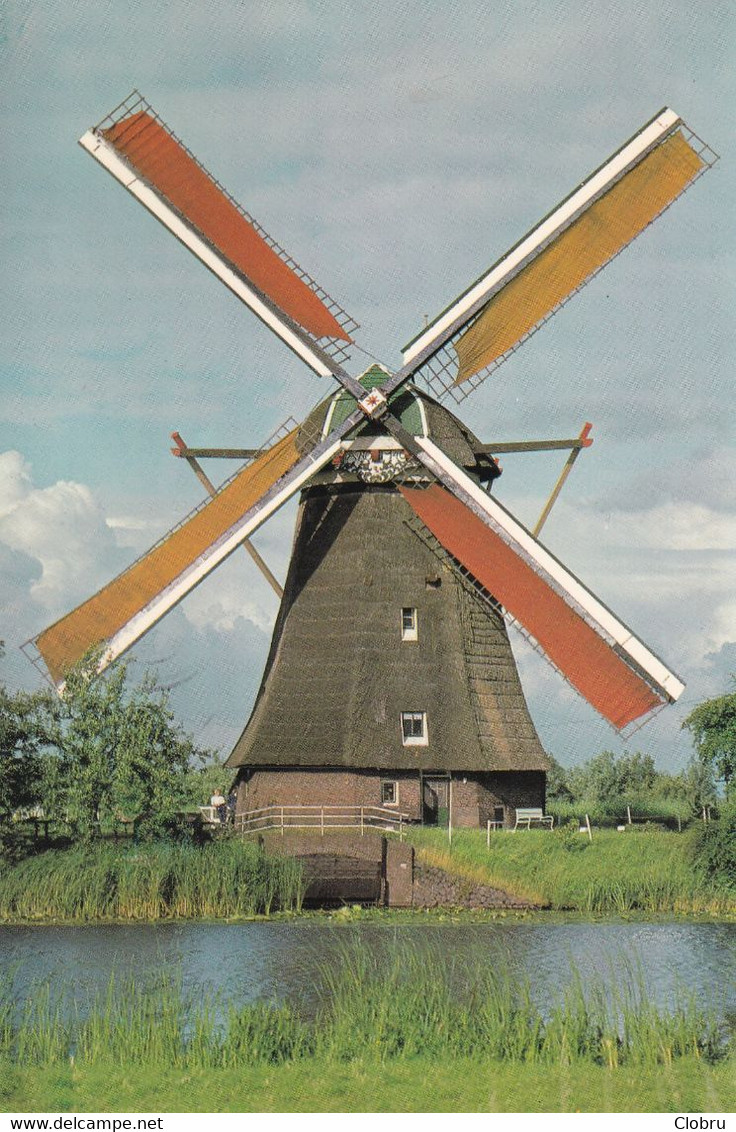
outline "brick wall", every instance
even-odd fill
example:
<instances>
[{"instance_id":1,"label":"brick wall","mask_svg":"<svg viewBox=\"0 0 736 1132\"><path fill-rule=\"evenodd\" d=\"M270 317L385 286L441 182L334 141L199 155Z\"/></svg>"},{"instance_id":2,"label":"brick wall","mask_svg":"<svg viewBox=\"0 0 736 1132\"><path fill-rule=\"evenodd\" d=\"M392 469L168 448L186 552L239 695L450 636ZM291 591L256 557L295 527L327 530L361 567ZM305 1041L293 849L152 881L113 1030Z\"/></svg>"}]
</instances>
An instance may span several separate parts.
<instances>
[{"instance_id":1,"label":"brick wall","mask_svg":"<svg viewBox=\"0 0 736 1132\"><path fill-rule=\"evenodd\" d=\"M331 768L257 768L242 771L238 787L237 814L272 806L381 806L381 783L388 780L398 783L398 804L395 808L416 821L422 820L422 801L419 775L404 771L382 773L376 770L347 770ZM455 827L484 828L487 820L494 820L495 807L503 806L507 828L514 826L516 807L545 806L545 773L530 772L494 772L464 775L454 771L452 778L452 820Z\"/></svg>"},{"instance_id":2,"label":"brick wall","mask_svg":"<svg viewBox=\"0 0 736 1132\"><path fill-rule=\"evenodd\" d=\"M544 772L527 772L493 772L479 776L478 788L479 792L479 824L485 827L487 820L494 820L494 808L504 806L504 820L506 828L512 828L515 823L515 808L540 807L544 810L546 793L546 776Z\"/></svg>"},{"instance_id":3,"label":"brick wall","mask_svg":"<svg viewBox=\"0 0 736 1132\"><path fill-rule=\"evenodd\" d=\"M421 802L419 776L405 771L386 774L376 771L294 768L255 768L243 774L238 786L237 814L276 805L311 806L382 806L381 782L392 781L398 783L398 802L396 806L387 807L409 815L412 820L421 819Z\"/></svg>"},{"instance_id":4,"label":"brick wall","mask_svg":"<svg viewBox=\"0 0 736 1132\"><path fill-rule=\"evenodd\" d=\"M454 827L461 827L478 828L480 823L479 812L479 787L477 778L473 776L453 775L452 784L452 822Z\"/></svg>"}]
</instances>

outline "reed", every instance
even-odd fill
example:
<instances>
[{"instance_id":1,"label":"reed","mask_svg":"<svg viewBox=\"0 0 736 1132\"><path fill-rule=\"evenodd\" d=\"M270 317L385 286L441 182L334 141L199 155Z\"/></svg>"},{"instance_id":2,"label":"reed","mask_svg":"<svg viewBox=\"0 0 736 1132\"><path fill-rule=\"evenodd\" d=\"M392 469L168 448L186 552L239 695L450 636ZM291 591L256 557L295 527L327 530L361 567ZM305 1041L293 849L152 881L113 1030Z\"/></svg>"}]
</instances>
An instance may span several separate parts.
<instances>
[{"instance_id":1,"label":"reed","mask_svg":"<svg viewBox=\"0 0 736 1132\"><path fill-rule=\"evenodd\" d=\"M358 944L325 980L326 1002L317 1018L317 1051L320 1056L338 1061L376 1058L383 1060L407 1057L455 1058L567 1065L581 1060L606 1066L667 1064L689 1054L714 1062L727 1054L728 1042L715 1010L700 1007L693 996L683 991L670 1010L659 1008L647 993L642 972L630 964L621 966L624 973L617 981L587 980L573 970L571 982L547 1011L534 1004L528 982L502 965L477 964L459 967L440 953L396 946L389 960Z\"/></svg>"},{"instance_id":2,"label":"reed","mask_svg":"<svg viewBox=\"0 0 736 1132\"><path fill-rule=\"evenodd\" d=\"M397 946L387 958L356 941L330 971L323 971L317 1013L304 1018L293 1005L258 1003L238 1006L211 995L188 997L175 977L145 983L112 979L106 991L88 1003L70 1003L68 988L47 983L2 1015L0 1057L16 1065L60 1065L72 1058L78 1065L155 1066L165 1069L222 1069L315 1060L321 1063L380 1062L419 1058L452 1059L564 1066L586 1063L610 1067L667 1065L691 1056L713 1063L729 1055L732 1046L714 1010L702 1008L687 994L666 1011L652 1002L636 972L629 969L613 988L575 976L553 1004L544 1010L533 1002L527 982L499 967L455 965L442 953Z\"/></svg>"},{"instance_id":3,"label":"reed","mask_svg":"<svg viewBox=\"0 0 736 1132\"><path fill-rule=\"evenodd\" d=\"M85 849L51 850L27 859L4 871L0 877L0 920L56 919L61 921L120 920L145 920L204 917L237 917L268 914L276 910L300 910L304 888L301 867L293 858L267 856L257 847L232 838L203 846L160 844L141 846L103 845Z\"/></svg>"}]
</instances>

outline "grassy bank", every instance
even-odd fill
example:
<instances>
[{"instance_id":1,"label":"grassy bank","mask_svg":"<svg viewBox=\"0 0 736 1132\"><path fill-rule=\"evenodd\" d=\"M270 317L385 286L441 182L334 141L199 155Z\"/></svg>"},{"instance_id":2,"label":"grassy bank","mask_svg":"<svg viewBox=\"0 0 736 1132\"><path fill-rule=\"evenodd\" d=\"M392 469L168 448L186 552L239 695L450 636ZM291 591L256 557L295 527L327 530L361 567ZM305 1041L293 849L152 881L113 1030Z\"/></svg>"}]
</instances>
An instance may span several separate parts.
<instances>
[{"instance_id":1,"label":"grassy bank","mask_svg":"<svg viewBox=\"0 0 736 1132\"><path fill-rule=\"evenodd\" d=\"M73 922L240 917L301 910L304 886L300 865L288 857L268 856L251 843L224 838L202 846L165 843L143 845L106 843L85 849L48 850L0 870L0 922L42 921ZM726 915L736 914L736 886L706 880L695 864L694 843L699 831L691 829L680 834L653 830L595 831L592 843L578 833L536 830L493 834L488 850L484 831L455 831L450 849L445 830L417 829L409 833L420 860L442 868L468 881L497 887L546 908L587 914L670 913Z\"/></svg>"},{"instance_id":2,"label":"grassy bank","mask_svg":"<svg viewBox=\"0 0 736 1132\"><path fill-rule=\"evenodd\" d=\"M99 845L84 849L50 850L28 858L0 872L0 921L52 920L73 922L110 919L123 920L249 916L283 910L300 910L303 892L301 867L292 859L266 855L255 846L232 838L202 846L159 843L152 845Z\"/></svg>"},{"instance_id":3,"label":"grassy bank","mask_svg":"<svg viewBox=\"0 0 736 1132\"><path fill-rule=\"evenodd\" d=\"M5 1112L560 1112L730 1112L736 1107L733 1061L712 1066L690 1056L654 1072L638 1067L609 1069L593 1065L577 1064L552 1070L545 1066L457 1060L436 1062L422 1057L377 1068L373 1062L338 1064L322 1059L271 1066L243 1066L233 1069L162 1070L142 1066L133 1073L114 1065L59 1065L40 1073L0 1061L0 1105Z\"/></svg>"},{"instance_id":4,"label":"grassy bank","mask_svg":"<svg viewBox=\"0 0 736 1132\"><path fill-rule=\"evenodd\" d=\"M323 972L318 1010L307 1017L288 1004L239 1006L205 995L187 999L176 980L148 984L111 982L106 993L89 1002L78 1002L56 983L35 989L20 1004L6 985L0 1017L0 1097L5 1111L510 1111L726 1111L735 1099L732 1043L717 1016L686 997L666 1010L657 1007L631 975L613 990L575 977L543 1013L533 1002L524 980L481 963L459 970L447 956L402 947L386 960L355 944L331 972Z\"/></svg>"},{"instance_id":5,"label":"grassy bank","mask_svg":"<svg viewBox=\"0 0 736 1132\"><path fill-rule=\"evenodd\" d=\"M653 830L595 831L591 842L578 833L539 830L492 834L488 850L484 831L455 831L450 849L446 830L420 829L410 834L421 860L464 877L471 882L487 883L548 908L594 913L625 914L632 911L728 914L736 911L736 890L706 882L694 864L694 830L679 834Z\"/></svg>"}]
</instances>

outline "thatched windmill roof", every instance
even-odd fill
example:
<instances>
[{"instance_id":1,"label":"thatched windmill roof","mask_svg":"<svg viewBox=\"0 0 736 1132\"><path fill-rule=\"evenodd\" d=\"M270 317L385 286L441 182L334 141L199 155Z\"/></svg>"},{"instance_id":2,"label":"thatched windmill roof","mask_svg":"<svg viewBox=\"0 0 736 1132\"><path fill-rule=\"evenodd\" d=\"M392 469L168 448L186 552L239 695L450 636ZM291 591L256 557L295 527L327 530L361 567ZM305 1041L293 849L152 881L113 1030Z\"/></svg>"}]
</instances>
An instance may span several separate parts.
<instances>
[{"instance_id":1,"label":"thatched windmill roof","mask_svg":"<svg viewBox=\"0 0 736 1132\"><path fill-rule=\"evenodd\" d=\"M548 763L529 715L503 621L418 534L411 522L413 512L392 483L364 483L356 473L337 468L323 474L302 496L292 558L264 677L252 715L229 760L228 766L290 766L482 771L547 769ZM488 478L488 466L476 458L477 439L448 412L424 394L403 390L392 408L414 434L427 434L457 462ZM426 713L428 744L404 745L400 717L406 711ZM336 412L352 411L344 393L323 402L305 423L305 430L322 430ZM404 608L416 609L417 641L402 640L400 619ZM375 438L379 429L369 423L362 432Z\"/></svg>"}]
</instances>

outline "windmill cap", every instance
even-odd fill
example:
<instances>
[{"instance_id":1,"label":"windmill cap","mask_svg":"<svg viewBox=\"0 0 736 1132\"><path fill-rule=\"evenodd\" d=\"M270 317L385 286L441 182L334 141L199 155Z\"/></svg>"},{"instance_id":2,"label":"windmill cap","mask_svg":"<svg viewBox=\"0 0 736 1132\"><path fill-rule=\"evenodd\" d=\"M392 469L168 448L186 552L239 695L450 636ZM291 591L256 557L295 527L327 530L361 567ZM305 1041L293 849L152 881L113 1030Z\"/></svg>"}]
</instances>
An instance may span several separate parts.
<instances>
[{"instance_id":1,"label":"windmill cap","mask_svg":"<svg viewBox=\"0 0 736 1132\"><path fill-rule=\"evenodd\" d=\"M474 434L453 414L429 395L409 383L391 393L388 399L390 410L407 432L414 436L432 439L455 463L472 473L480 473L482 478L488 478L488 457L482 454L482 444ZM302 425L297 442L299 449L304 452L344 422L356 408L356 399L345 390L339 390L318 404ZM395 443L379 422L366 420L350 437L355 447L396 447ZM391 374L381 366L372 364L358 379L361 385L368 390L382 385ZM494 466L494 475L498 473Z\"/></svg>"}]
</instances>

